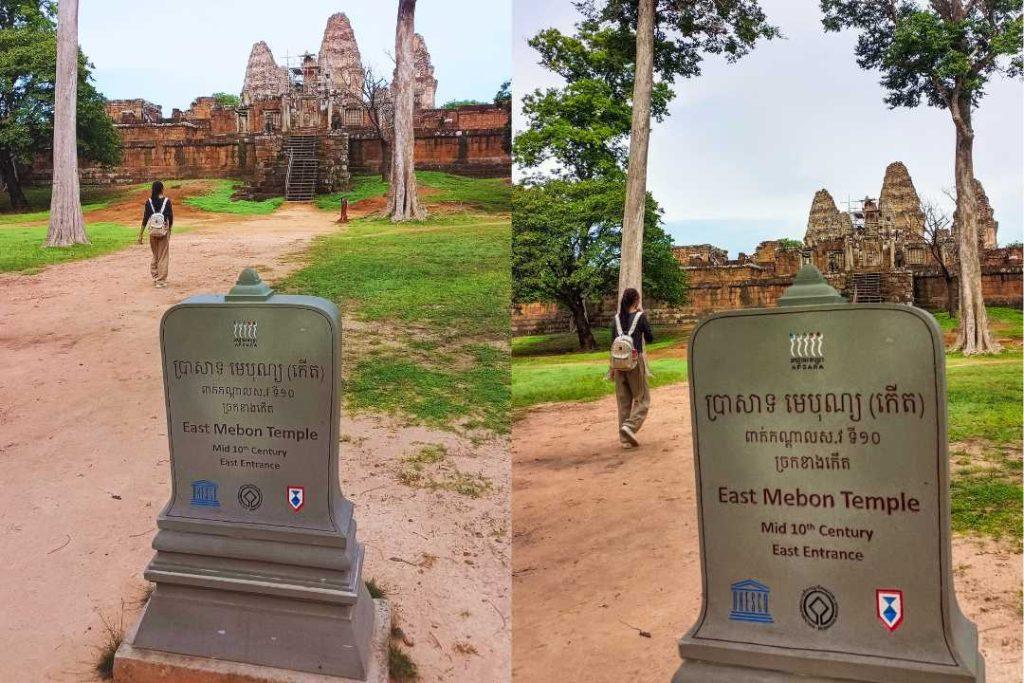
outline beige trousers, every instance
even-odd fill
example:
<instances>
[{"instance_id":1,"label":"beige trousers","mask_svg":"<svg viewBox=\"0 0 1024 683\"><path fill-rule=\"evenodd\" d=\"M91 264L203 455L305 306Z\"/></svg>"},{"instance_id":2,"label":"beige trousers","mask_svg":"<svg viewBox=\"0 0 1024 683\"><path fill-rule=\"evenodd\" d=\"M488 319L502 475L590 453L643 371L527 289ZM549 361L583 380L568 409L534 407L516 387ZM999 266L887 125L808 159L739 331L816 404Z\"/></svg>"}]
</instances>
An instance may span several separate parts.
<instances>
[{"instance_id":1,"label":"beige trousers","mask_svg":"<svg viewBox=\"0 0 1024 683\"><path fill-rule=\"evenodd\" d=\"M628 425L634 433L639 431L647 415L650 405L650 395L648 379L646 369L646 359L641 355L637 365L632 371L613 371L618 412L618 420L619 426ZM623 440L620 434L620 441Z\"/></svg>"},{"instance_id":2,"label":"beige trousers","mask_svg":"<svg viewBox=\"0 0 1024 683\"><path fill-rule=\"evenodd\" d=\"M169 236L161 237L150 236L150 244L153 256L151 264L151 275L154 281L159 282L165 282L168 274L169 258Z\"/></svg>"}]
</instances>

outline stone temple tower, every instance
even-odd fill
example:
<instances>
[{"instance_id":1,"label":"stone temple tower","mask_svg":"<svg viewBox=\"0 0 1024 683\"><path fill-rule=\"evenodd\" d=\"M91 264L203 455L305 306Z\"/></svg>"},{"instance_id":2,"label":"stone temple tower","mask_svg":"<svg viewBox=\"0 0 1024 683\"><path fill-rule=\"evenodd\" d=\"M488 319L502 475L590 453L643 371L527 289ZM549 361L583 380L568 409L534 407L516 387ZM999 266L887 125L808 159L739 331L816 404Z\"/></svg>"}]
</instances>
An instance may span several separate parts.
<instances>
[{"instance_id":1,"label":"stone temple tower","mask_svg":"<svg viewBox=\"0 0 1024 683\"><path fill-rule=\"evenodd\" d=\"M242 93L242 99L245 104L249 104L257 100L278 98L289 90L289 80L287 68L278 66L270 49L266 42L260 41L253 45L247 64Z\"/></svg>"},{"instance_id":2,"label":"stone temple tower","mask_svg":"<svg viewBox=\"0 0 1024 683\"><path fill-rule=\"evenodd\" d=\"M337 13L329 17L323 36L318 59L322 77L329 80L331 87L343 93L346 99L350 98L361 99L363 86L363 68L360 52L354 31L348 18L344 13Z\"/></svg>"},{"instance_id":3,"label":"stone temple tower","mask_svg":"<svg viewBox=\"0 0 1024 683\"><path fill-rule=\"evenodd\" d=\"M924 238L925 220L919 197L906 166L902 162L896 161L887 166L879 198L879 228L882 233L891 236L898 235L902 238Z\"/></svg>"},{"instance_id":4,"label":"stone temple tower","mask_svg":"<svg viewBox=\"0 0 1024 683\"><path fill-rule=\"evenodd\" d=\"M438 81L434 76L434 68L425 41L421 35L417 33L414 37L413 45L415 78L415 109L433 109L435 105L435 98Z\"/></svg>"}]
</instances>

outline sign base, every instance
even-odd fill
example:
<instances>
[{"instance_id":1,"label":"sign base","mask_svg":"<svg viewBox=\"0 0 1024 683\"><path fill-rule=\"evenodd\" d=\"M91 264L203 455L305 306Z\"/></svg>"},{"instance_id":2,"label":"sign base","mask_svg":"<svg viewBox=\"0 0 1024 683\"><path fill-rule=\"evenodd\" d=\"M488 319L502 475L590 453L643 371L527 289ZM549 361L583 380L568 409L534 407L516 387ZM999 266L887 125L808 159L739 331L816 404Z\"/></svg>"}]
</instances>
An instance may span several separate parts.
<instances>
[{"instance_id":1,"label":"sign base","mask_svg":"<svg viewBox=\"0 0 1024 683\"><path fill-rule=\"evenodd\" d=\"M116 653L114 667L114 683L148 683L152 681L188 681L192 683L299 683L373 683L385 683L389 680L388 653L391 620L389 603L382 598L373 601L373 618L365 680L305 672L247 663L170 653L136 646L138 624L128 635ZM336 644L331 649L344 649Z\"/></svg>"},{"instance_id":2,"label":"sign base","mask_svg":"<svg viewBox=\"0 0 1024 683\"><path fill-rule=\"evenodd\" d=\"M691 660L684 661L673 677L672 683L792 683L797 680L801 683L850 683L841 679L803 676L762 669L756 669Z\"/></svg>"},{"instance_id":3,"label":"sign base","mask_svg":"<svg viewBox=\"0 0 1024 683\"><path fill-rule=\"evenodd\" d=\"M973 662L953 666L943 666L925 663L916 663L871 657L834 657L827 659L811 659L799 654L780 652L778 648L750 644L742 645L735 643L709 644L706 640L694 639L691 631L678 642L683 663L672 679L673 683L886 683L896 681L903 683L985 683L984 659L977 650L977 636L973 634L973 647L966 651L974 654ZM818 675L824 670L828 670L828 676Z\"/></svg>"}]
</instances>

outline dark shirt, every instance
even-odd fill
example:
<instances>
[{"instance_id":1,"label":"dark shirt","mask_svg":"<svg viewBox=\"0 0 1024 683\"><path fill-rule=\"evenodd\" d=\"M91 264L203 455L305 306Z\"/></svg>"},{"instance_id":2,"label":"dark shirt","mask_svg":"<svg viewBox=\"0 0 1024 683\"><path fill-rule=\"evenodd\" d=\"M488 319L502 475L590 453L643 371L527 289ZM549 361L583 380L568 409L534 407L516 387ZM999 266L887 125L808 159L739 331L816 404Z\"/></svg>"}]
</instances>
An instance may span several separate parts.
<instances>
[{"instance_id":1,"label":"dark shirt","mask_svg":"<svg viewBox=\"0 0 1024 683\"><path fill-rule=\"evenodd\" d=\"M640 312L641 317L632 335L634 347L637 351L642 351L644 347L644 342L650 343L654 341L653 331L645 314ZM621 327L624 334L628 332L634 316L638 313L628 313L621 322ZM618 335L614 317L610 325L611 329L612 339L616 338Z\"/></svg>"},{"instance_id":2,"label":"dark shirt","mask_svg":"<svg viewBox=\"0 0 1024 683\"><path fill-rule=\"evenodd\" d=\"M159 211L163 202L163 198L153 202L154 208L150 206L151 203L148 199L145 204L144 213L142 221L142 226L144 229L154 211ZM166 205L163 214L169 230L173 224L173 213L171 200L167 197Z\"/></svg>"}]
</instances>

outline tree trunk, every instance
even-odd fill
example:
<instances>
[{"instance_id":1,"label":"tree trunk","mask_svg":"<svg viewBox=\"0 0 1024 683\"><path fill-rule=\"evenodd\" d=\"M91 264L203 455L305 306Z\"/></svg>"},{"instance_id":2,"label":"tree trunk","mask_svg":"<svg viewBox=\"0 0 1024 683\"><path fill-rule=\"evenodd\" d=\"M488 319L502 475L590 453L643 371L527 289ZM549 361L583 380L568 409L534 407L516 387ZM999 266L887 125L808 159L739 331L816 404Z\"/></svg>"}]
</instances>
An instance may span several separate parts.
<instances>
[{"instance_id":1,"label":"tree trunk","mask_svg":"<svg viewBox=\"0 0 1024 683\"><path fill-rule=\"evenodd\" d=\"M951 276L945 273L944 279L945 277L947 300L947 311L950 318L955 318L957 314L955 290L953 280Z\"/></svg>"},{"instance_id":2,"label":"tree trunk","mask_svg":"<svg viewBox=\"0 0 1024 683\"><path fill-rule=\"evenodd\" d=\"M977 199L975 189L973 159L973 131L971 126L969 102L958 102L951 105L956 131L955 175L957 197L956 213L958 232L959 280L959 322L958 333L954 348L966 355L997 353L1002 348L992 340L988 327L987 312L984 304L977 224Z\"/></svg>"},{"instance_id":3,"label":"tree trunk","mask_svg":"<svg viewBox=\"0 0 1024 683\"><path fill-rule=\"evenodd\" d=\"M590 322L586 310L585 303L582 298L573 296L568 302L577 334L581 350L595 350L597 347Z\"/></svg>"},{"instance_id":4,"label":"tree trunk","mask_svg":"<svg viewBox=\"0 0 1024 683\"><path fill-rule=\"evenodd\" d=\"M382 138L381 142L382 150L381 175L381 180L387 182L390 176L391 170L391 146Z\"/></svg>"},{"instance_id":5,"label":"tree trunk","mask_svg":"<svg viewBox=\"0 0 1024 683\"><path fill-rule=\"evenodd\" d=\"M622 235L619 281L619 300L625 289L632 287L642 292L642 255L644 220L646 201L647 160L651 125L651 99L653 79L653 63L655 0L639 0L636 46L636 60L631 129Z\"/></svg>"},{"instance_id":6,"label":"tree trunk","mask_svg":"<svg viewBox=\"0 0 1024 683\"><path fill-rule=\"evenodd\" d=\"M15 160L11 156L6 153L0 153L0 180L9 197L12 210L24 210L29 208L29 204L22 187Z\"/></svg>"},{"instance_id":7,"label":"tree trunk","mask_svg":"<svg viewBox=\"0 0 1024 683\"><path fill-rule=\"evenodd\" d=\"M414 159L414 72L413 51L414 19L416 0L399 0L396 34L394 89L394 127L387 213L392 221L419 220L426 217L426 212L418 201Z\"/></svg>"},{"instance_id":8,"label":"tree trunk","mask_svg":"<svg viewBox=\"0 0 1024 683\"><path fill-rule=\"evenodd\" d=\"M80 200L77 153L77 128L76 117L77 97L78 39L77 34L78 12L78 0L63 0L58 4L57 63L54 113L53 166L53 182L51 200L49 229L45 246L65 246L75 244L88 244Z\"/></svg>"}]
</instances>

